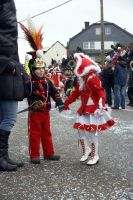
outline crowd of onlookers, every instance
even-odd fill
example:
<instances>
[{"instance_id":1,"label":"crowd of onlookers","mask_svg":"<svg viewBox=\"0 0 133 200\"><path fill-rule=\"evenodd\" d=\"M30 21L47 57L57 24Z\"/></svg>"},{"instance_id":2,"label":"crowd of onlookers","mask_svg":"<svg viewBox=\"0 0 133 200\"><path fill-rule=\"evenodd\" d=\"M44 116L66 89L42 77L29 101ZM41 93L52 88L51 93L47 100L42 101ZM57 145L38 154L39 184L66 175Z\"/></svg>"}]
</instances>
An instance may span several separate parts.
<instances>
[{"instance_id":1,"label":"crowd of onlookers","mask_svg":"<svg viewBox=\"0 0 133 200\"><path fill-rule=\"evenodd\" d=\"M102 71L100 75L102 80L102 82L106 92L106 100L108 105L111 106L112 106L113 103L112 96L114 96L114 104L112 108L115 109L119 109L120 106L123 109L125 109L125 98L127 94L129 101L128 106L132 106L133 108L133 49L132 47L124 49L122 46L118 45L119 46L113 47L113 50L107 55L104 68L103 66L102 69Z\"/></svg>"}]
</instances>

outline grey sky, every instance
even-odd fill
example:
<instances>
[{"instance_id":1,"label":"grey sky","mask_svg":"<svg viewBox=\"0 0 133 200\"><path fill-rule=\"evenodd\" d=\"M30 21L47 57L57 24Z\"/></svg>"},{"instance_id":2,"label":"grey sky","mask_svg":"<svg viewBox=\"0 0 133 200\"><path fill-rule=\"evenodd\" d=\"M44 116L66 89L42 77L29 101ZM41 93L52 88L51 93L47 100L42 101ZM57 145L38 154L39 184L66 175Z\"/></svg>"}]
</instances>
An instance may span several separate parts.
<instances>
[{"instance_id":1,"label":"grey sky","mask_svg":"<svg viewBox=\"0 0 133 200\"><path fill-rule=\"evenodd\" d=\"M36 26L44 25L44 40L43 44L45 48L55 43L58 39L62 44L66 45L70 38L81 31L84 26L84 21L89 21L91 24L100 20L100 0L72 0L72 1L56 9L46 13L33 19ZM122 28L125 28L129 32L133 34L133 27L132 23L133 15L133 0L103 0L104 4L104 20L107 21L112 22L116 24ZM68 0L25 0L19 1L21 0L15 0L17 11L17 15L18 21L25 19L28 15L32 16L45 11L51 8L63 3ZM22 61L24 56L25 51L30 49L28 45L27 45L23 39L19 39L19 45L20 57ZM19 30L19 37L23 36L22 32ZM26 22L22 22L26 25Z\"/></svg>"}]
</instances>

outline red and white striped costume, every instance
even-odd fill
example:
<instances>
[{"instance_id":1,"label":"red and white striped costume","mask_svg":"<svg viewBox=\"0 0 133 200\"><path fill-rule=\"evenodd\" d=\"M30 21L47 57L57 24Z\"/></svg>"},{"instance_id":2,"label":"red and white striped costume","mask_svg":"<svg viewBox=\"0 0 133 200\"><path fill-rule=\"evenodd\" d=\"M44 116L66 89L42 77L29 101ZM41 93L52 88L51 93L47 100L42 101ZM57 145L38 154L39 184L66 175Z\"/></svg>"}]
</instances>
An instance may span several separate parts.
<instances>
[{"instance_id":1,"label":"red and white striped costume","mask_svg":"<svg viewBox=\"0 0 133 200\"><path fill-rule=\"evenodd\" d=\"M81 104L77 112L78 114L77 119L74 125L74 128L79 129L80 129L91 132L96 131L100 131L105 130L112 126L115 122L114 121L110 115L110 109L105 107L105 93L100 80L95 74L90 73L84 77L83 89L81 91L80 88L80 83L76 86L70 97L68 97L65 101L65 105L67 106L73 102L79 97L81 97ZM98 109L99 109L103 108L101 115L97 116L97 113L94 112Z\"/></svg>"},{"instance_id":2,"label":"red and white striped costume","mask_svg":"<svg viewBox=\"0 0 133 200\"><path fill-rule=\"evenodd\" d=\"M105 102L105 92L103 87L102 86L101 81L97 75L94 73L99 72L100 72L100 68L89 56L85 55L82 53L77 53L74 55L76 62L75 74L79 77L79 82L70 96L66 99L64 103L66 107L66 108L72 103L76 101L76 99L80 97L81 101L81 104L77 111L77 118L75 123L74 124L74 128L78 130L79 140L82 147L83 153L83 154L80 160L82 162L88 160L87 165L94 165L98 163L99 162L98 147L98 132L105 130L114 125L115 123L111 116L111 112L110 108L106 107ZM89 147L88 142L88 136L90 136L91 144L91 148ZM89 156L91 152L91 158L89 159Z\"/></svg>"}]
</instances>

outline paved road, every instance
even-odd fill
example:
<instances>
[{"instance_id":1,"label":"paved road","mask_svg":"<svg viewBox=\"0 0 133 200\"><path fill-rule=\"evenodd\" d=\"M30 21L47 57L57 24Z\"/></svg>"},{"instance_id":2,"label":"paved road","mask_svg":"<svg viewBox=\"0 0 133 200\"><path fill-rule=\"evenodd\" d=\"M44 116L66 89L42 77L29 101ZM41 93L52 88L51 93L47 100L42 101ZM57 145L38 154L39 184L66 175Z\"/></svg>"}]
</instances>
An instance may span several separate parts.
<instances>
[{"instance_id":1,"label":"paved road","mask_svg":"<svg viewBox=\"0 0 133 200\"><path fill-rule=\"evenodd\" d=\"M113 111L113 115L118 121L116 125L111 129L101 134L99 143L100 163L96 166L90 167L85 164L80 164L79 161L81 154L81 149L77 143L76 132L72 127L74 119L67 119L61 116L54 108L51 112L51 125L56 153L61 155L61 161L44 161L39 165L34 165L29 163L28 150L27 121L27 113L18 115L18 122L10 139L10 143L11 157L21 159L25 162L25 167L20 169L16 172L0 172L0 200L129 200L133 199L133 109L131 110L128 106L125 110ZM70 106L74 114L79 103L78 102ZM25 102L19 104L19 109L26 107Z\"/></svg>"}]
</instances>

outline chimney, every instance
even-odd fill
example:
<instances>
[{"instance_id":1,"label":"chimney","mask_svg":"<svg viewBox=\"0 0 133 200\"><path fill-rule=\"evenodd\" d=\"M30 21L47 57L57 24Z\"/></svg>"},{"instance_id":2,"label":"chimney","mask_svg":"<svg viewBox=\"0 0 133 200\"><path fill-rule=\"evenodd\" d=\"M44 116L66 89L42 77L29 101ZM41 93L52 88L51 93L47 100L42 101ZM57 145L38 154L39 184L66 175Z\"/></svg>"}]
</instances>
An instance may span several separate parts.
<instances>
[{"instance_id":1,"label":"chimney","mask_svg":"<svg viewBox=\"0 0 133 200\"><path fill-rule=\"evenodd\" d=\"M89 27L89 22L85 22L85 29L88 29Z\"/></svg>"}]
</instances>

